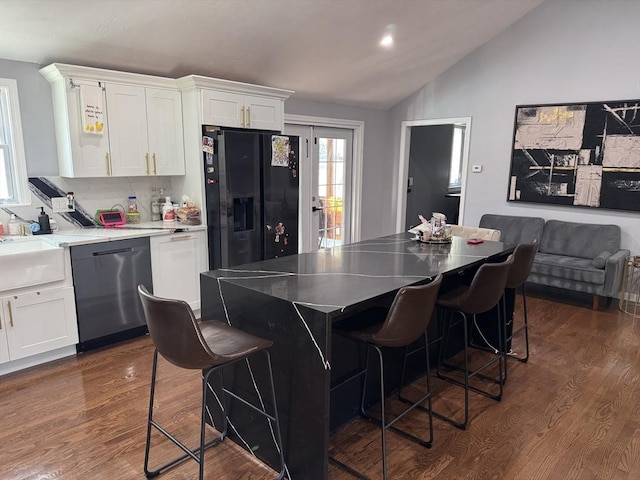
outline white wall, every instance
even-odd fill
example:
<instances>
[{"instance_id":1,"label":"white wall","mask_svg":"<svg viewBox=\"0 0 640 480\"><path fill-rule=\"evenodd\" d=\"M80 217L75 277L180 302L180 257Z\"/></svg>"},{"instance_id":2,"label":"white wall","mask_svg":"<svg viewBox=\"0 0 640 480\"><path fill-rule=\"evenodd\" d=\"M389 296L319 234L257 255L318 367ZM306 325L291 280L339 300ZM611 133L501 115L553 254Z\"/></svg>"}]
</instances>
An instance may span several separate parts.
<instances>
[{"instance_id":1,"label":"white wall","mask_svg":"<svg viewBox=\"0 0 640 480\"><path fill-rule=\"evenodd\" d=\"M291 97L285 101L285 113L290 114L364 121L364 129L363 168L361 210L361 239L364 240L383 235L382 225L387 197L386 192L391 192L393 187L392 183L393 179L387 173L392 157L392 152L388 141L391 137L388 120L388 111L369 109L301 100Z\"/></svg>"},{"instance_id":2,"label":"white wall","mask_svg":"<svg viewBox=\"0 0 640 480\"><path fill-rule=\"evenodd\" d=\"M633 252L640 253L640 213L633 212L513 203L506 202L511 153L515 105L633 99L640 99L640 2L633 0L548 0L501 34L463 59L446 72L392 109L390 113L394 162L385 175L394 175L394 188L397 184L401 121L472 116L469 164L483 164L483 170L481 174L468 173L463 223L476 226L483 213L531 216L589 223L614 223L621 226L623 232L622 245ZM383 234L395 231L396 192L390 198Z\"/></svg>"}]
</instances>

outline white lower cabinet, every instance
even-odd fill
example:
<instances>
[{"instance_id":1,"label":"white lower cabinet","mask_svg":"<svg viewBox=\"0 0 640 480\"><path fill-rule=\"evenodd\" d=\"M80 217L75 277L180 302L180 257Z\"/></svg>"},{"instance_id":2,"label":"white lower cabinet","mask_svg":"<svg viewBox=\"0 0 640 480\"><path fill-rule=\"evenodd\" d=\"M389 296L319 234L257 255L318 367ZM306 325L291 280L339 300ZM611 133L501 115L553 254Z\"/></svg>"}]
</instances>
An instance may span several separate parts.
<instances>
[{"instance_id":1,"label":"white lower cabinet","mask_svg":"<svg viewBox=\"0 0 640 480\"><path fill-rule=\"evenodd\" d=\"M200 310L200 284L199 277L201 273L207 270L206 240L206 231L194 231L168 235L150 237L153 289L155 295L161 297L187 301L193 310Z\"/></svg>"},{"instance_id":2,"label":"white lower cabinet","mask_svg":"<svg viewBox=\"0 0 640 480\"><path fill-rule=\"evenodd\" d=\"M1 316L0 319L0 364L10 361L7 341L6 332L6 328L3 323Z\"/></svg>"},{"instance_id":3,"label":"white lower cabinet","mask_svg":"<svg viewBox=\"0 0 640 480\"><path fill-rule=\"evenodd\" d=\"M0 298L2 308L0 318L1 329L0 334L0 363L16 360L78 343L78 335L73 287L69 286L60 288L46 289L6 296Z\"/></svg>"}]
</instances>

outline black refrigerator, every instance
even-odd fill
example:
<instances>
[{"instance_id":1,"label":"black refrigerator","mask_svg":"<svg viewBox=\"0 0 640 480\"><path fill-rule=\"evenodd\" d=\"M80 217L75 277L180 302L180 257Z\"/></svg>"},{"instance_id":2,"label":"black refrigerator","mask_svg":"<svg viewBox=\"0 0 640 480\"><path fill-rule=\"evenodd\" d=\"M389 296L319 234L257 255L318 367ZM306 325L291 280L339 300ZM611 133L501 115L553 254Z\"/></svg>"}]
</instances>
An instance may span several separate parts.
<instances>
[{"instance_id":1,"label":"black refrigerator","mask_svg":"<svg viewBox=\"0 0 640 480\"><path fill-rule=\"evenodd\" d=\"M298 207L299 189L298 152L299 138L294 136L285 136L275 132L217 129L213 127L203 126L203 153L210 269L224 268L298 253Z\"/></svg>"}]
</instances>

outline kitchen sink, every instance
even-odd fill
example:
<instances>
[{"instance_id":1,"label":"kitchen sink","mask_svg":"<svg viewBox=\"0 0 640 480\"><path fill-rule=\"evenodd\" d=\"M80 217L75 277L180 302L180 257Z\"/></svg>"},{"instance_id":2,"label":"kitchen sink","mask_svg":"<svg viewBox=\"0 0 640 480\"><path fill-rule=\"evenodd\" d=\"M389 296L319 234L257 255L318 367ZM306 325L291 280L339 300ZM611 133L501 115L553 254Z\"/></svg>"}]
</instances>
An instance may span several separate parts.
<instances>
[{"instance_id":1,"label":"kitchen sink","mask_svg":"<svg viewBox=\"0 0 640 480\"><path fill-rule=\"evenodd\" d=\"M63 248L54 245L42 239L33 237L22 237L18 238L6 238L0 242L0 291L6 291L65 279L64 258Z\"/></svg>"}]
</instances>

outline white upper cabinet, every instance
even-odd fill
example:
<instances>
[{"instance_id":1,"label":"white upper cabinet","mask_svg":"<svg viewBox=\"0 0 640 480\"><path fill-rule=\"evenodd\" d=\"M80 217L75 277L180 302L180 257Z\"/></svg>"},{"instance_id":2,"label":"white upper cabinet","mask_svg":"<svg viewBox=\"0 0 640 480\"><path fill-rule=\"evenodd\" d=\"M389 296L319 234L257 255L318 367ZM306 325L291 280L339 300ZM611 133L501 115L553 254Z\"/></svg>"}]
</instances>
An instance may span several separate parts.
<instances>
[{"instance_id":1,"label":"white upper cabinet","mask_svg":"<svg viewBox=\"0 0 640 480\"><path fill-rule=\"evenodd\" d=\"M107 107L109 118L109 130L112 172L113 176L180 175L184 174L184 156L182 126L181 96L179 91L148 88L139 86L107 83L106 87Z\"/></svg>"},{"instance_id":2,"label":"white upper cabinet","mask_svg":"<svg viewBox=\"0 0 640 480\"><path fill-rule=\"evenodd\" d=\"M61 78L52 84L53 107L60 175L66 177L97 177L110 175L110 155L108 125L108 120L104 116L101 133L85 132L82 125L81 102L81 88L87 88L101 91L102 105L106 105L106 96L104 90L104 81L79 79L75 80Z\"/></svg>"},{"instance_id":3,"label":"white upper cabinet","mask_svg":"<svg viewBox=\"0 0 640 480\"><path fill-rule=\"evenodd\" d=\"M244 95L212 90L203 90L202 95L202 102L203 108L202 123L208 125L224 126L244 128L245 122Z\"/></svg>"},{"instance_id":4,"label":"white upper cabinet","mask_svg":"<svg viewBox=\"0 0 640 480\"><path fill-rule=\"evenodd\" d=\"M141 176L150 174L147 131L145 92L144 87L109 83L106 86L106 92L108 119L108 129L110 139L112 176Z\"/></svg>"},{"instance_id":5,"label":"white upper cabinet","mask_svg":"<svg viewBox=\"0 0 640 480\"><path fill-rule=\"evenodd\" d=\"M199 123L205 125L263 130L282 131L284 127L284 102L293 92L288 90L192 75L178 79L177 83L182 92L198 92L200 103L198 110L200 114Z\"/></svg>"},{"instance_id":6,"label":"white upper cabinet","mask_svg":"<svg viewBox=\"0 0 640 480\"><path fill-rule=\"evenodd\" d=\"M284 117L283 100L265 97L237 94L206 89L202 91L203 103L203 124L210 125L253 129L282 131L284 123Z\"/></svg>"},{"instance_id":7,"label":"white upper cabinet","mask_svg":"<svg viewBox=\"0 0 640 480\"><path fill-rule=\"evenodd\" d=\"M275 130L281 132L284 128L284 101L267 97L263 97L247 95L244 97L245 113L245 118L246 128L265 130Z\"/></svg>"},{"instance_id":8,"label":"white upper cabinet","mask_svg":"<svg viewBox=\"0 0 640 480\"><path fill-rule=\"evenodd\" d=\"M185 174L181 94L177 88L175 80L165 78L53 63L39 71L50 82L52 89L60 176L71 177L137 176L156 175L181 175ZM87 107L101 110L100 131L85 129ZM95 100L101 90L103 96Z\"/></svg>"},{"instance_id":9,"label":"white upper cabinet","mask_svg":"<svg viewBox=\"0 0 640 480\"><path fill-rule=\"evenodd\" d=\"M201 185L201 126L205 125L274 131L281 132L284 127L284 102L294 91L193 75L174 79L62 64L52 64L39 71L51 83L56 132L59 174L64 177L146 176L161 175L188 176L183 181L188 184ZM187 153L190 169L195 168L193 180L185 167Z\"/></svg>"},{"instance_id":10,"label":"white upper cabinet","mask_svg":"<svg viewBox=\"0 0 640 480\"><path fill-rule=\"evenodd\" d=\"M172 90L145 88L148 139L151 169L154 175L180 175L185 174L184 148L181 95L179 91Z\"/></svg>"}]
</instances>

